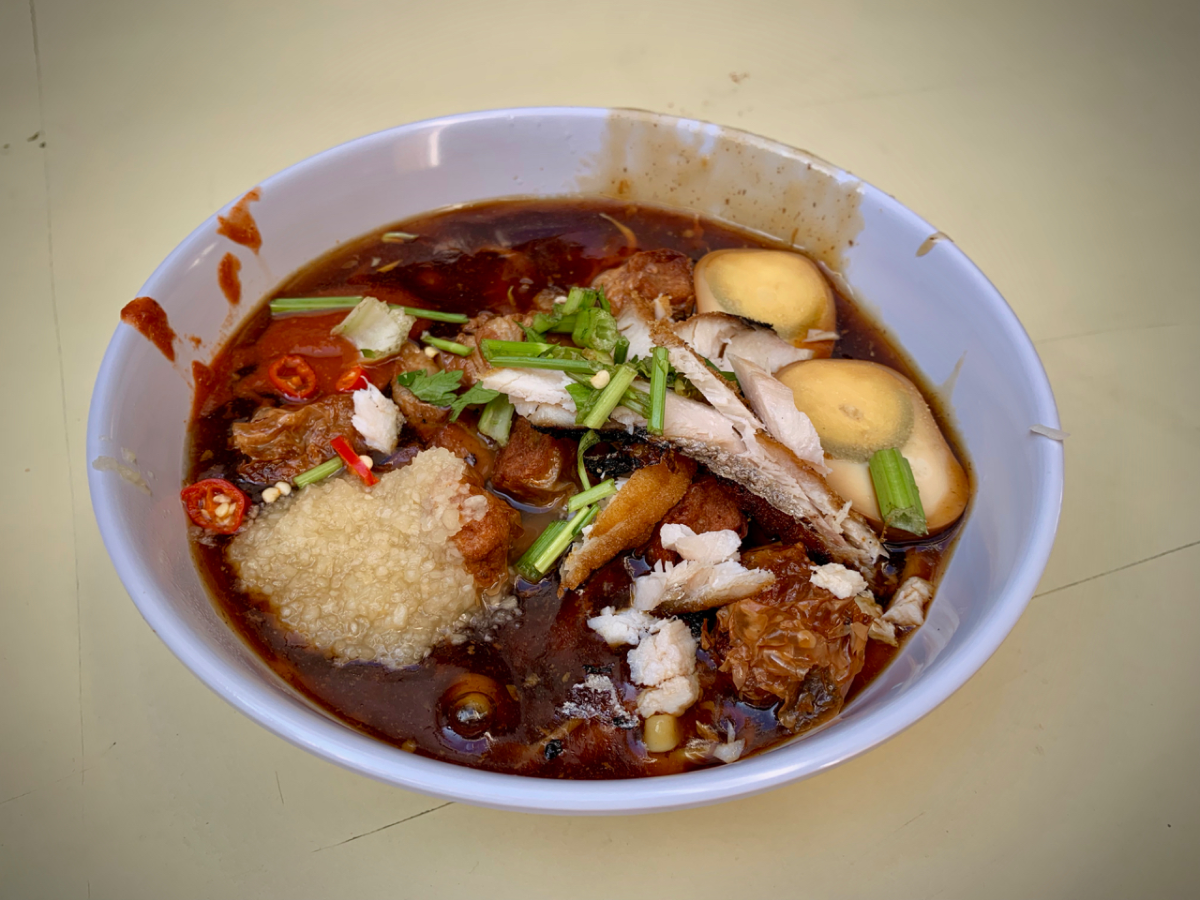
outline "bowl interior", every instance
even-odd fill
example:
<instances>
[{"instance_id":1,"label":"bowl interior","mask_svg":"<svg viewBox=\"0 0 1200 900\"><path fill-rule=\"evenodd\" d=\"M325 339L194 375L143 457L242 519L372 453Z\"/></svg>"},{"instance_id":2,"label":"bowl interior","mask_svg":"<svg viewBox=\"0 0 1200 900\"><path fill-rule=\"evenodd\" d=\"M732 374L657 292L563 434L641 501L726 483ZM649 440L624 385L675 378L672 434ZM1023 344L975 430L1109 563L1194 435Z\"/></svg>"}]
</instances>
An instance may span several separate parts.
<instances>
[{"instance_id":1,"label":"bowl interior","mask_svg":"<svg viewBox=\"0 0 1200 900\"><path fill-rule=\"evenodd\" d=\"M261 183L261 199L249 207L264 238L259 254L218 235L216 216L203 223L166 259L139 292L161 303L179 337L173 364L132 328L117 327L96 382L88 424L88 460L109 457L138 470L149 485L148 494L114 471L89 468L93 507L118 574L151 627L203 681L245 713L299 746L380 780L464 801L505 808L559 812L627 812L685 807L751 793L831 767L896 733L940 703L984 662L1016 622L1043 571L1057 522L1062 482L1061 445L1028 432L1032 424L1058 425L1052 394L1035 351L1009 308L988 281L949 240L927 241L936 230L891 197L802 151L719 126L634 111L578 109L530 109L471 114L410 125L362 138L318 155ZM878 316L933 384L946 383L946 400L976 476L976 495L925 626L912 637L896 660L831 726L735 765L663 778L602 783L556 782L481 772L413 756L366 737L330 717L278 680L225 624L211 602L191 562L179 500L194 360L206 363L260 298L283 277L338 244L390 222L453 204L520 195L548 196L593 193L694 210L794 242L827 265L851 295ZM230 307L217 286L217 262L228 252L240 258L244 304Z\"/></svg>"}]
</instances>

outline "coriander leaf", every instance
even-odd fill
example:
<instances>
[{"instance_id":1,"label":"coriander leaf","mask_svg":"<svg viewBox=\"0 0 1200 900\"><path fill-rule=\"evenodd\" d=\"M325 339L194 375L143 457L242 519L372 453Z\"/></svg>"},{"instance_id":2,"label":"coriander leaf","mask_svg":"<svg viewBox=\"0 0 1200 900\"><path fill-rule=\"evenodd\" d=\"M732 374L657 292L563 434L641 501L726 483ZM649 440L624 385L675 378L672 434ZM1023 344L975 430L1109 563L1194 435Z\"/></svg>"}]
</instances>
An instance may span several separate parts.
<instances>
[{"instance_id":1,"label":"coriander leaf","mask_svg":"<svg viewBox=\"0 0 1200 900\"><path fill-rule=\"evenodd\" d=\"M449 406L456 399L455 394L460 385L462 374L461 370L451 370L441 371L431 375L421 370L399 374L395 380L396 384L407 388L419 399L432 405L442 407Z\"/></svg>"},{"instance_id":2,"label":"coriander leaf","mask_svg":"<svg viewBox=\"0 0 1200 900\"><path fill-rule=\"evenodd\" d=\"M450 420L454 422L468 405L486 404L500 395L499 391L488 389L479 384L475 384L451 402L450 407L452 411Z\"/></svg>"},{"instance_id":3,"label":"coriander leaf","mask_svg":"<svg viewBox=\"0 0 1200 900\"><path fill-rule=\"evenodd\" d=\"M591 388L587 384L571 383L564 387L572 398L576 407L576 423L580 424L592 410L602 391Z\"/></svg>"}]
</instances>

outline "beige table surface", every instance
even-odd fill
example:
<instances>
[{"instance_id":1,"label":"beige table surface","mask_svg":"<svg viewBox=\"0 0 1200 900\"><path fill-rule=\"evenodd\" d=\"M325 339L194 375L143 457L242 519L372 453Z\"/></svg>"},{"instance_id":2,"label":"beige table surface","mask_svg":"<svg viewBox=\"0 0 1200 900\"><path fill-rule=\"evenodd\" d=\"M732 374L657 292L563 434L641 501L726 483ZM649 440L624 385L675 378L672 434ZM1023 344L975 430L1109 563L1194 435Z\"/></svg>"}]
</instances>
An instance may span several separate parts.
<instances>
[{"instance_id":1,"label":"beige table surface","mask_svg":"<svg viewBox=\"0 0 1200 900\"><path fill-rule=\"evenodd\" d=\"M1180 897L1200 895L1200 669L1194 636L1200 625L1200 412L1200 278L1200 3L756 2L288 3L0 0L0 270L3 274L0 596L0 898L792 896L839 897ZM1067 494L1058 541L1036 598L997 655L952 699L899 737L830 773L754 798L698 811L633 818L548 818L480 810L382 786L304 754L249 721L204 688L154 637L128 599L102 547L88 500L83 441L91 384L120 309L169 250L206 216L269 174L343 140L403 122L466 109L544 104L621 105L694 115L805 146L891 192L953 236L1009 298L1045 360L1067 430Z\"/></svg>"}]
</instances>

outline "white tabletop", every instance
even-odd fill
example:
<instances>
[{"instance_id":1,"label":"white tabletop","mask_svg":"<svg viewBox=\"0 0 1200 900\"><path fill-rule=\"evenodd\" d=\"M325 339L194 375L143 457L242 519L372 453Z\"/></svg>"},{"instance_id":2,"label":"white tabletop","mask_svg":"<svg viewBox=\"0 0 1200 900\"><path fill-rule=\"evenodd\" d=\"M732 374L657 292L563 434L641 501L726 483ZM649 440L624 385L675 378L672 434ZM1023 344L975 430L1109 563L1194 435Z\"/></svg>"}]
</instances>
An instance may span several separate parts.
<instances>
[{"instance_id":1,"label":"white tabletop","mask_svg":"<svg viewBox=\"0 0 1200 900\"><path fill-rule=\"evenodd\" d=\"M0 1L0 257L4 294L0 546L0 893L4 898L591 897L635 896L1194 897L1200 813L1200 664L1192 629L1200 629L1200 477L1198 258L1200 254L1200 8L1197 4L646 2L275 3ZM718 808L634 818L562 819L486 811L381 786L303 753L251 723L203 687L144 625L106 558L88 501L83 437L91 385L120 309L173 246L213 211L276 170L348 138L431 115L494 107L554 104L628 106L686 114L748 129L809 149L889 191L953 237L1005 294L1032 336L1051 376L1067 431L1067 494L1059 537L1037 597L995 657L946 704L894 740L822 776Z\"/></svg>"}]
</instances>

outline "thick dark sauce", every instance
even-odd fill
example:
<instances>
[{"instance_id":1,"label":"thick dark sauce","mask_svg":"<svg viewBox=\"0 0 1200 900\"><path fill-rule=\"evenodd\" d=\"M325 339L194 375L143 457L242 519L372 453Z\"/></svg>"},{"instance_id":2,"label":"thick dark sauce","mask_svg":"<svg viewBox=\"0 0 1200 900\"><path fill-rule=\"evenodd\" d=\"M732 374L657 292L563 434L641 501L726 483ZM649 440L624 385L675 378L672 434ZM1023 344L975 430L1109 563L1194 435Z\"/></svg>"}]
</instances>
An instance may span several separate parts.
<instances>
[{"instance_id":1,"label":"thick dark sauce","mask_svg":"<svg viewBox=\"0 0 1200 900\"><path fill-rule=\"evenodd\" d=\"M362 731L410 751L476 767L546 777L597 779L666 774L707 764L688 760L680 750L662 756L645 753L639 727L615 731L588 719L568 732L556 712L571 696L571 688L592 673L608 674L625 700L637 695L624 663L627 648L610 649L584 622L606 605L626 606L630 578L620 557L594 575L583 588L560 599L551 580L537 587L517 583L523 616L485 636L437 647L422 664L397 671L370 662L336 665L281 628L267 607L237 590L220 540L194 544L198 563L228 621L281 677L315 702ZM584 201L508 201L425 215L388 228L418 236L402 243L381 242L378 232L338 248L285 281L271 297L368 294L389 302L475 314L487 308L500 313L525 312L542 288L585 284L638 249L672 248L697 259L713 249L777 245L733 228L675 212L591 199ZM247 346L262 336L271 320L265 303L197 380L190 477L235 477L237 457L226 445L229 424L252 414L255 402L234 397L223 387L244 362ZM698 725L724 730L723 722L732 722L750 754L788 737L769 709L757 709L737 700L733 686L702 650L698 658L703 698L681 718L681 734L694 736ZM839 356L874 359L894 367L922 384L911 364L846 299L838 297ZM444 721L445 697L467 678L481 677L493 688L498 726L488 737L464 738ZM953 533L925 546L894 552L893 563L907 573L934 576ZM895 649L871 640L865 666L851 690L851 699L895 657ZM637 248L601 213L619 221L637 235ZM458 326L434 325L431 332L453 336ZM527 515L530 532L545 523Z\"/></svg>"}]
</instances>

